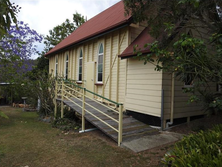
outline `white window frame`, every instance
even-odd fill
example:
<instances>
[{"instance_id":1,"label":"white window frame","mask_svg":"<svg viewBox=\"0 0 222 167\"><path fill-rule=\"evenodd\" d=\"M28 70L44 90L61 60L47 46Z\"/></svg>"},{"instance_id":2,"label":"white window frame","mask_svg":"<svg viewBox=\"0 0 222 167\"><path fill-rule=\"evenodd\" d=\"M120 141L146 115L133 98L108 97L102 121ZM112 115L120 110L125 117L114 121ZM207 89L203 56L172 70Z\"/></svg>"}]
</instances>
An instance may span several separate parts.
<instances>
[{"instance_id":1,"label":"white window frame","mask_svg":"<svg viewBox=\"0 0 222 167\"><path fill-rule=\"evenodd\" d=\"M67 81L68 77L68 72L69 68L68 70L69 66L69 57L68 52L65 57L65 63L64 68L65 66L64 73L64 77Z\"/></svg>"},{"instance_id":2,"label":"white window frame","mask_svg":"<svg viewBox=\"0 0 222 167\"><path fill-rule=\"evenodd\" d=\"M104 70L103 72L104 60L104 44L102 43L100 43L98 49L97 64L96 80L97 83L103 83L103 74ZM99 77L98 78L99 70L98 72L99 66L100 63L101 64L100 62L99 64L99 58L101 55L102 57L102 81L98 81ZM100 52L100 48L102 45L103 51L102 53L98 53Z\"/></svg>"},{"instance_id":3,"label":"white window frame","mask_svg":"<svg viewBox=\"0 0 222 167\"><path fill-rule=\"evenodd\" d=\"M58 55L56 55L55 60L55 77L57 77L58 73Z\"/></svg>"},{"instance_id":4,"label":"white window frame","mask_svg":"<svg viewBox=\"0 0 222 167\"><path fill-rule=\"evenodd\" d=\"M83 53L83 49L80 49L78 61L78 81L81 82L82 82L83 76L83 72L82 74L83 70ZM80 60L82 60L82 66L81 64L82 69L81 73L81 81L79 76L80 74L80 69L79 71L80 65ZM81 56L82 56L81 58L80 56ZM81 54L81 53L82 53L82 54Z\"/></svg>"}]
</instances>

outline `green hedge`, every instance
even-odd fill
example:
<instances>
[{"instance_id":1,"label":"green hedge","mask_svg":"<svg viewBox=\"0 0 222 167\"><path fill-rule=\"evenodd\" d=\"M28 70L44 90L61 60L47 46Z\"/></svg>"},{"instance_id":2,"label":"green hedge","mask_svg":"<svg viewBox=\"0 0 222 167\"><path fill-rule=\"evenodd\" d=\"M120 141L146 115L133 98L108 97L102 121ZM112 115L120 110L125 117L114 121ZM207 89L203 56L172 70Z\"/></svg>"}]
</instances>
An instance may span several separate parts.
<instances>
[{"instance_id":1,"label":"green hedge","mask_svg":"<svg viewBox=\"0 0 222 167\"><path fill-rule=\"evenodd\" d=\"M182 141L178 142L175 146L173 151L169 154L165 154L165 163L170 166L175 167L222 167L222 125L217 125L211 130L206 131L202 131L196 134L192 134L183 138Z\"/></svg>"}]
</instances>

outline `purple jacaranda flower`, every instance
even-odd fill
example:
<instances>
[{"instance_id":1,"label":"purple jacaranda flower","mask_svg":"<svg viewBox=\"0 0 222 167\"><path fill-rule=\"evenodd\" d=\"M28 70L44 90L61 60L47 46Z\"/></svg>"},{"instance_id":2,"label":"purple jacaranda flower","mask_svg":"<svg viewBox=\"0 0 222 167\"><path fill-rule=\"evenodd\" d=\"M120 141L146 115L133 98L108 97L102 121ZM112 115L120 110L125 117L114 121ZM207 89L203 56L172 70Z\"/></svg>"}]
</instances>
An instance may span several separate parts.
<instances>
[{"instance_id":1,"label":"purple jacaranda flower","mask_svg":"<svg viewBox=\"0 0 222 167\"><path fill-rule=\"evenodd\" d=\"M32 61L28 61L32 55L37 54L37 49L36 42L42 43L43 37L40 35L34 30L33 30L26 24L22 21L18 21L18 26L12 25L9 30L7 35L4 36L0 41L0 72L7 72L11 74L12 73L17 73L16 75L23 73L24 73L31 70L33 65L30 62ZM9 68L9 65L11 69L10 73L7 69L7 62Z\"/></svg>"}]
</instances>

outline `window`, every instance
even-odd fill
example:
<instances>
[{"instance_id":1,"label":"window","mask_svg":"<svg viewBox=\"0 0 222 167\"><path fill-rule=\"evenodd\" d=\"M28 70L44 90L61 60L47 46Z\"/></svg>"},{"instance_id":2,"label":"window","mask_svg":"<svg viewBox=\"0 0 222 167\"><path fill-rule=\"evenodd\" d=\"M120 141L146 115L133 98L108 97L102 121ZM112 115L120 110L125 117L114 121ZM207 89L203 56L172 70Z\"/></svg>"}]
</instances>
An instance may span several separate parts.
<instances>
[{"instance_id":1,"label":"window","mask_svg":"<svg viewBox=\"0 0 222 167\"><path fill-rule=\"evenodd\" d=\"M65 78L67 81L68 77L68 65L69 57L67 53L65 61Z\"/></svg>"},{"instance_id":2,"label":"window","mask_svg":"<svg viewBox=\"0 0 222 167\"><path fill-rule=\"evenodd\" d=\"M58 56L56 56L55 69L55 77L57 77L58 73Z\"/></svg>"},{"instance_id":3,"label":"window","mask_svg":"<svg viewBox=\"0 0 222 167\"><path fill-rule=\"evenodd\" d=\"M192 87L194 86L195 72L192 67L191 67L188 65L190 64L184 66L184 67L186 71L186 72L183 76L184 83L184 87ZM187 59L191 59L193 55L192 53L188 51L186 54ZM190 37L194 36L192 34L192 32L190 29L187 33L188 36Z\"/></svg>"},{"instance_id":4,"label":"window","mask_svg":"<svg viewBox=\"0 0 222 167\"><path fill-rule=\"evenodd\" d=\"M79 61L79 65L78 78L79 81L82 81L82 70L83 56L82 49L80 50Z\"/></svg>"},{"instance_id":5,"label":"window","mask_svg":"<svg viewBox=\"0 0 222 167\"><path fill-rule=\"evenodd\" d=\"M99 49L98 57L97 66L97 82L100 83L103 81L103 44L100 44Z\"/></svg>"},{"instance_id":6,"label":"window","mask_svg":"<svg viewBox=\"0 0 222 167\"><path fill-rule=\"evenodd\" d=\"M222 90L222 84L218 83L216 89L217 92L221 92Z\"/></svg>"},{"instance_id":7,"label":"window","mask_svg":"<svg viewBox=\"0 0 222 167\"><path fill-rule=\"evenodd\" d=\"M185 76L184 81L184 87L193 87L194 81L194 76L188 74L188 75Z\"/></svg>"}]
</instances>

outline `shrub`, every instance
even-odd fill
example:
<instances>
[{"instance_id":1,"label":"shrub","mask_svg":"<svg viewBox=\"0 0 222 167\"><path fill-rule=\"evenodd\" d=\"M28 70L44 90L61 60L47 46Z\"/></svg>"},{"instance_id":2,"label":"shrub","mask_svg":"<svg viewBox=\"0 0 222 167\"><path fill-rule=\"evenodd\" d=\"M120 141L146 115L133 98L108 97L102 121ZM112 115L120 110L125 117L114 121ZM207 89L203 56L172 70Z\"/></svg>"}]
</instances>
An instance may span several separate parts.
<instances>
[{"instance_id":1,"label":"shrub","mask_svg":"<svg viewBox=\"0 0 222 167\"><path fill-rule=\"evenodd\" d=\"M175 145L174 149L170 154L166 155L165 156L165 161L164 163L174 167L198 167L196 166L205 167L221 167L222 165L222 125L218 125L213 128L213 130L204 131L200 131L200 132L196 134L192 134L183 138L182 140Z\"/></svg>"},{"instance_id":2,"label":"shrub","mask_svg":"<svg viewBox=\"0 0 222 167\"><path fill-rule=\"evenodd\" d=\"M79 124L74 121L70 120L66 118L61 118L54 120L52 123L52 127L57 128L64 131L77 130L79 129Z\"/></svg>"},{"instance_id":3,"label":"shrub","mask_svg":"<svg viewBox=\"0 0 222 167\"><path fill-rule=\"evenodd\" d=\"M66 106L64 109L64 118L60 118L61 114L60 105L59 108L58 112L57 110L57 115L55 120L52 123L52 127L59 128L61 130L65 131L74 130L78 130L80 126L80 122L78 118L76 117L75 112L74 110L69 110Z\"/></svg>"}]
</instances>

